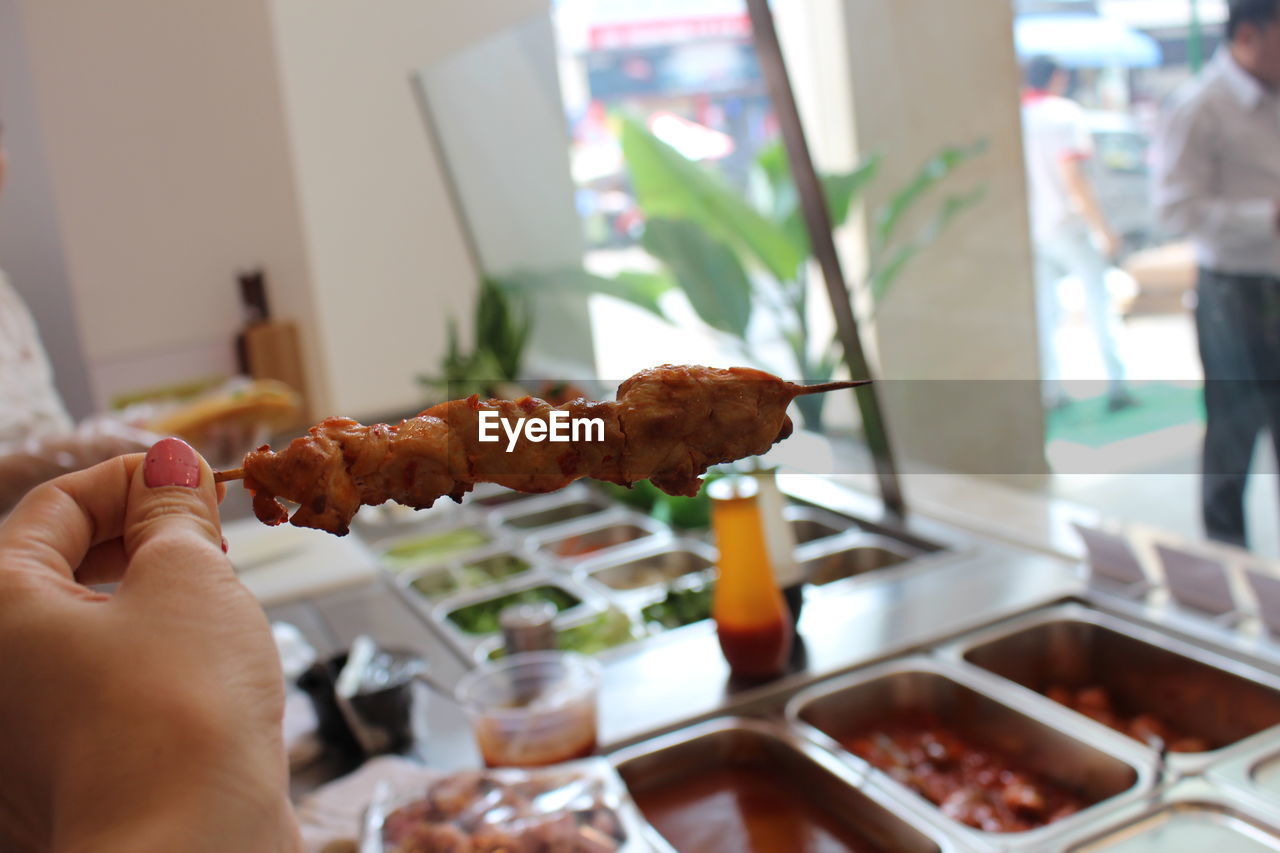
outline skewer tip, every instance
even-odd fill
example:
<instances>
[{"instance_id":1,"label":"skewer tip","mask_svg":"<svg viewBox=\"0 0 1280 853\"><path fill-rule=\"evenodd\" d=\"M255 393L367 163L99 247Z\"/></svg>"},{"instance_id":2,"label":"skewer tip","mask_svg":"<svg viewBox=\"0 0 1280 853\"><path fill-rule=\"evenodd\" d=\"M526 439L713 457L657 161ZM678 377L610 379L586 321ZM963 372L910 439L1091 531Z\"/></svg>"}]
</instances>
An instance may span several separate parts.
<instances>
[{"instance_id":1,"label":"skewer tip","mask_svg":"<svg viewBox=\"0 0 1280 853\"><path fill-rule=\"evenodd\" d=\"M795 396L801 396L860 387L872 384L873 380L867 379L863 380L826 383L817 385L805 386L797 386L798 390Z\"/></svg>"},{"instance_id":2,"label":"skewer tip","mask_svg":"<svg viewBox=\"0 0 1280 853\"><path fill-rule=\"evenodd\" d=\"M220 483L236 480L240 480L244 478L244 472L243 468L237 468L224 471L214 471L214 483Z\"/></svg>"}]
</instances>

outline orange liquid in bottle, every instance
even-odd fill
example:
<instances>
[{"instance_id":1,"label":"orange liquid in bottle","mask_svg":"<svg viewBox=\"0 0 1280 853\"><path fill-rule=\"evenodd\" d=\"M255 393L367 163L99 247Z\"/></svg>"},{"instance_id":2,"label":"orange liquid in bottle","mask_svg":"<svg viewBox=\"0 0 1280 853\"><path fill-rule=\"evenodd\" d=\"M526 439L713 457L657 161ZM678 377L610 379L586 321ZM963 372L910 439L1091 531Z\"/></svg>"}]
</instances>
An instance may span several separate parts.
<instances>
[{"instance_id":1,"label":"orange liquid in bottle","mask_svg":"<svg viewBox=\"0 0 1280 853\"><path fill-rule=\"evenodd\" d=\"M777 586L770 561L756 495L755 482L749 478L732 478L712 483L713 525L720 556L713 610L721 650L733 673L741 678L764 679L781 674L789 657L793 636L784 599Z\"/></svg>"}]
</instances>

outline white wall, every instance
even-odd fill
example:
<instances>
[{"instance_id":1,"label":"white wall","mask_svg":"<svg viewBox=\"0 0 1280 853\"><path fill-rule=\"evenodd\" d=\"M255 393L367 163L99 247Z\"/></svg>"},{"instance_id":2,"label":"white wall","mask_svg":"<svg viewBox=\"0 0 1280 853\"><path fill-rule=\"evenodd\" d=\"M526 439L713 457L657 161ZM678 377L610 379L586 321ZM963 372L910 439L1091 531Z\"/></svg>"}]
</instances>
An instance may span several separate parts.
<instances>
[{"instance_id":1,"label":"white wall","mask_svg":"<svg viewBox=\"0 0 1280 853\"><path fill-rule=\"evenodd\" d=\"M4 122L3 143L9 154L10 168L0 199L0 265L29 306L42 333L42 339L52 363L58 387L70 413L79 419L94 410L94 400L81 345L80 326L64 259L51 182L18 0L0 0L0 121Z\"/></svg>"},{"instance_id":2,"label":"white wall","mask_svg":"<svg viewBox=\"0 0 1280 853\"><path fill-rule=\"evenodd\" d=\"M423 123L409 75L461 46L546 9L546 0L504 0L502 3L445 3L443 0L3 0L7 16L22 15L23 31L5 27L4 40L23 41L30 63L29 93L21 115L37 116L49 176L41 219L32 215L24 199L20 216L49 247L61 246L67 299L47 298L41 322L67 342L63 360L74 366L77 343L82 350L97 406L119 392L229 370L233 338L242 321L234 275L248 266L266 267L274 314L299 322L314 414L343 413L359 417L413 409L422 400L414 375L435 368L444 345L444 324L448 315L469 316L477 276ZM60 260L50 247L43 260L51 270Z\"/></svg>"},{"instance_id":3,"label":"white wall","mask_svg":"<svg viewBox=\"0 0 1280 853\"><path fill-rule=\"evenodd\" d=\"M20 0L65 258L81 323L82 343L100 405L107 402L123 372L139 384L191 378L192 370L224 368L230 364L231 340L241 321L235 272L259 263L267 269L276 313L311 325L306 263L298 224L266 10L258 0L226 0L214 4L192 0L114 0L110 3L85 3L72 0ZM304 334L313 372L319 366L315 336Z\"/></svg>"},{"instance_id":4,"label":"white wall","mask_svg":"<svg viewBox=\"0 0 1280 853\"><path fill-rule=\"evenodd\" d=\"M422 398L414 376L435 369L444 348L444 319L449 316L469 317L478 274L465 249L460 221L449 201L438 157L431 145L411 85L411 73L452 51L546 7L545 0L468 3L415 0L381 0L373 4L356 0L272 0L271 7L302 216L318 309L317 326L327 354L331 411L354 414L400 410Z\"/></svg>"}]
</instances>

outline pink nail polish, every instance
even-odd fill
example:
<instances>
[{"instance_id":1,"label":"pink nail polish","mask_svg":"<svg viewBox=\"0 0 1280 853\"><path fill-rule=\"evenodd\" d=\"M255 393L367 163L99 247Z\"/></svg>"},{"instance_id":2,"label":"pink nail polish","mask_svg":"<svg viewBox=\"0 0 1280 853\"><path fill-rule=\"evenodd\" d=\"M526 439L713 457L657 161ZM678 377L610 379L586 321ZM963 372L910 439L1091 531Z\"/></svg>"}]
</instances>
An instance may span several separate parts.
<instances>
[{"instance_id":1,"label":"pink nail polish","mask_svg":"<svg viewBox=\"0 0 1280 853\"><path fill-rule=\"evenodd\" d=\"M148 487L179 486L194 488L199 485L201 472L199 455L186 442L176 438L165 438L154 445L147 453L144 463L144 482Z\"/></svg>"}]
</instances>

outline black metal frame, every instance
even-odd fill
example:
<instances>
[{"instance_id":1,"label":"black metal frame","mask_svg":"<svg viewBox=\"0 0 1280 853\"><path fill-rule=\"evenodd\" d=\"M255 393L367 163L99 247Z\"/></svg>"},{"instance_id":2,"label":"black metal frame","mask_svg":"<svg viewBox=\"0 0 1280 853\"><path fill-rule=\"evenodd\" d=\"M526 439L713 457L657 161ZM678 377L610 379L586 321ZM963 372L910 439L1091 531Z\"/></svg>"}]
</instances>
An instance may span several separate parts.
<instances>
[{"instance_id":1,"label":"black metal frame","mask_svg":"<svg viewBox=\"0 0 1280 853\"><path fill-rule=\"evenodd\" d=\"M837 326L837 332L852 379L872 379L835 243L826 198L809 150L768 0L746 0L753 28L755 45L769 94L778 119L813 251L822 273ZM895 460L876 391L873 384L855 390L867 444L873 458L883 503L887 512L902 519L906 511Z\"/></svg>"}]
</instances>

